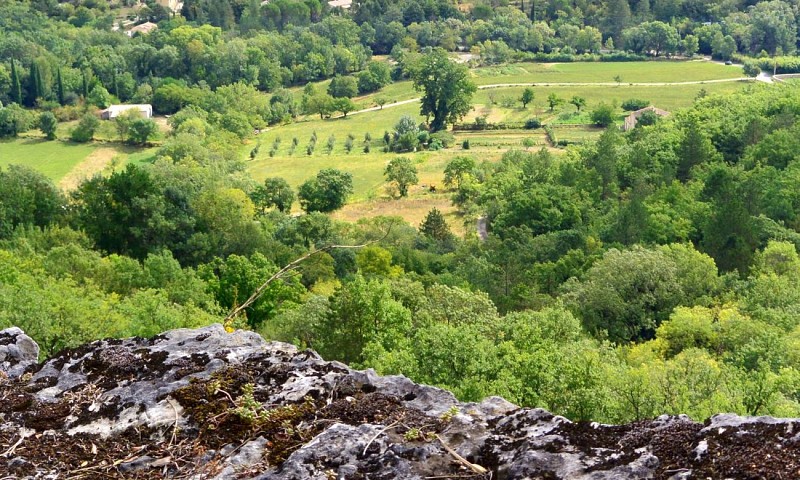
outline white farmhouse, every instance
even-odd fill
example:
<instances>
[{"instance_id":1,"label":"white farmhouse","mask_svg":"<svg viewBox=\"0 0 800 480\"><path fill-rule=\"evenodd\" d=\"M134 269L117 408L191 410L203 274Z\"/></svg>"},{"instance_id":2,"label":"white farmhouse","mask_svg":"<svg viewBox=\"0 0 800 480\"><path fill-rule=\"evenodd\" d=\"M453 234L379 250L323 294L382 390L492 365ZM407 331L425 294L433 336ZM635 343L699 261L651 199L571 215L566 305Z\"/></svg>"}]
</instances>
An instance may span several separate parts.
<instances>
[{"instance_id":1,"label":"white farmhouse","mask_svg":"<svg viewBox=\"0 0 800 480\"><path fill-rule=\"evenodd\" d=\"M112 105L101 112L101 118L104 120L112 120L114 119L123 113L130 110L136 110L141 114L143 118L152 118L153 114L153 110L151 104L134 104L130 105Z\"/></svg>"}]
</instances>

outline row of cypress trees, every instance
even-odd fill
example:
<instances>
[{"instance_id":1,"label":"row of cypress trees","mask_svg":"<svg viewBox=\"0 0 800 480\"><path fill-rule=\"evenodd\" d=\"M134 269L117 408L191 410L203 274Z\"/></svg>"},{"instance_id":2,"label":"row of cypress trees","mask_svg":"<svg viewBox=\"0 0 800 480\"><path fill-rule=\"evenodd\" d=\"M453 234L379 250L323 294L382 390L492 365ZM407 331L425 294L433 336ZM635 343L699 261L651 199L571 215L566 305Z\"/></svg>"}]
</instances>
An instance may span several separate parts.
<instances>
[{"instance_id":1,"label":"row of cypress trees","mask_svg":"<svg viewBox=\"0 0 800 480\"><path fill-rule=\"evenodd\" d=\"M35 107L38 99L47 98L48 94L40 66L35 61L31 64L29 76L28 76L25 89L23 89L19 68L15 60L11 58L11 84L8 96L13 103L30 107ZM65 90L63 82L61 69L56 70L55 89L55 98L61 106L65 104ZM89 91L89 83L85 73L82 77L81 93L84 98L88 97ZM115 75L114 86L116 92L116 77Z\"/></svg>"}]
</instances>

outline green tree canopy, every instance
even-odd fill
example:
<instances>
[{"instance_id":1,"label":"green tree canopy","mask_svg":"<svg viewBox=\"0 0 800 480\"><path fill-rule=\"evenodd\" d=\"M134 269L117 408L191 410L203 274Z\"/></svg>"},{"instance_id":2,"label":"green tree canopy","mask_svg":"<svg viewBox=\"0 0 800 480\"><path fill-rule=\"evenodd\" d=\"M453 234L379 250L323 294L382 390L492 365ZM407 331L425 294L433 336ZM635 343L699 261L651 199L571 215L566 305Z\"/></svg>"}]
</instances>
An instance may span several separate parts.
<instances>
[{"instance_id":1,"label":"green tree canopy","mask_svg":"<svg viewBox=\"0 0 800 480\"><path fill-rule=\"evenodd\" d=\"M344 206L347 197L353 191L351 174L334 169L323 169L316 176L316 177L305 182L299 187L298 196L302 208L307 212L330 212L338 209Z\"/></svg>"},{"instance_id":2,"label":"green tree canopy","mask_svg":"<svg viewBox=\"0 0 800 480\"><path fill-rule=\"evenodd\" d=\"M471 108L471 99L477 88L470 78L467 67L452 61L445 50L441 48L435 48L428 53L423 55L413 69L411 75L416 90L423 92L421 114L427 117L433 117L430 127L432 131L438 131L444 129L448 123L454 123L468 113Z\"/></svg>"},{"instance_id":3,"label":"green tree canopy","mask_svg":"<svg viewBox=\"0 0 800 480\"><path fill-rule=\"evenodd\" d=\"M394 183L400 197L405 197L408 193L408 187L418 183L417 169L409 157L396 157L389 162L385 169L384 174L387 180Z\"/></svg>"}]
</instances>

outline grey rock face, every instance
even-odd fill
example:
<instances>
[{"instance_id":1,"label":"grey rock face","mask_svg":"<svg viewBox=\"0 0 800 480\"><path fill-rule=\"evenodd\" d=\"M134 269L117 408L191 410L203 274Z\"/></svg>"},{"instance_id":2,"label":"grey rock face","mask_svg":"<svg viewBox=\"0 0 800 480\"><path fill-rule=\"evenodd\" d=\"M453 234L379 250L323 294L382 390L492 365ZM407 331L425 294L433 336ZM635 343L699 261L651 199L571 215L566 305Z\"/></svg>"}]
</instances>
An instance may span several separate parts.
<instances>
[{"instance_id":1,"label":"grey rock face","mask_svg":"<svg viewBox=\"0 0 800 480\"><path fill-rule=\"evenodd\" d=\"M0 374L4 373L10 377L19 377L25 370L28 366L38 363L39 347L35 342L20 329L16 327L0 330Z\"/></svg>"},{"instance_id":2,"label":"grey rock face","mask_svg":"<svg viewBox=\"0 0 800 480\"><path fill-rule=\"evenodd\" d=\"M521 409L496 396L479 403L462 403L446 390L414 383L403 376L379 376L373 370L357 371L284 343L267 342L252 332L227 333L220 324L199 329L170 331L151 339L104 340L66 351L37 366L38 346L18 328L0 331L0 402L0 454L0 470L15 478L65 478L78 471L101 478L161 478L290 480L468 478L516 479L753 478L800 478L800 423L796 420L719 414L703 425L682 416L668 416L621 426L574 422L541 409Z\"/></svg>"}]
</instances>

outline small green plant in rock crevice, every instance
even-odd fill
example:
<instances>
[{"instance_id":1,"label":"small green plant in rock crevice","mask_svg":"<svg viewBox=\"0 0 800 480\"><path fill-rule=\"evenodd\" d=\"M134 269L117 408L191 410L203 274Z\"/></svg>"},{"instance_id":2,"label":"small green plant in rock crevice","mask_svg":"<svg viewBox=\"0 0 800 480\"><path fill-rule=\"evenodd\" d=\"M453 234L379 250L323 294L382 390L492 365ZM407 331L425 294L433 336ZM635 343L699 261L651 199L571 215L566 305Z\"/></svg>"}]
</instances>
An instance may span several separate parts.
<instances>
[{"instance_id":1,"label":"small green plant in rock crevice","mask_svg":"<svg viewBox=\"0 0 800 480\"><path fill-rule=\"evenodd\" d=\"M403 434L403 438L407 441L419 441L428 442L432 441L436 439L436 431L426 431L424 426L422 427L416 427L410 428Z\"/></svg>"},{"instance_id":2,"label":"small green plant in rock crevice","mask_svg":"<svg viewBox=\"0 0 800 480\"><path fill-rule=\"evenodd\" d=\"M235 407L231 412L245 423L251 425L254 431L269 430L281 430L283 434L291 436L297 433L295 426L298 420L302 418L307 414L312 413L316 410L316 405L311 397L306 397L303 404L297 405L290 405L269 409L255 399L255 388L253 384L249 383L242 386L242 394L234 400Z\"/></svg>"},{"instance_id":3,"label":"small green plant in rock crevice","mask_svg":"<svg viewBox=\"0 0 800 480\"><path fill-rule=\"evenodd\" d=\"M459 412L459 410L457 406L453 405L447 411L443 413L440 417L441 420L446 423L451 421Z\"/></svg>"}]
</instances>

